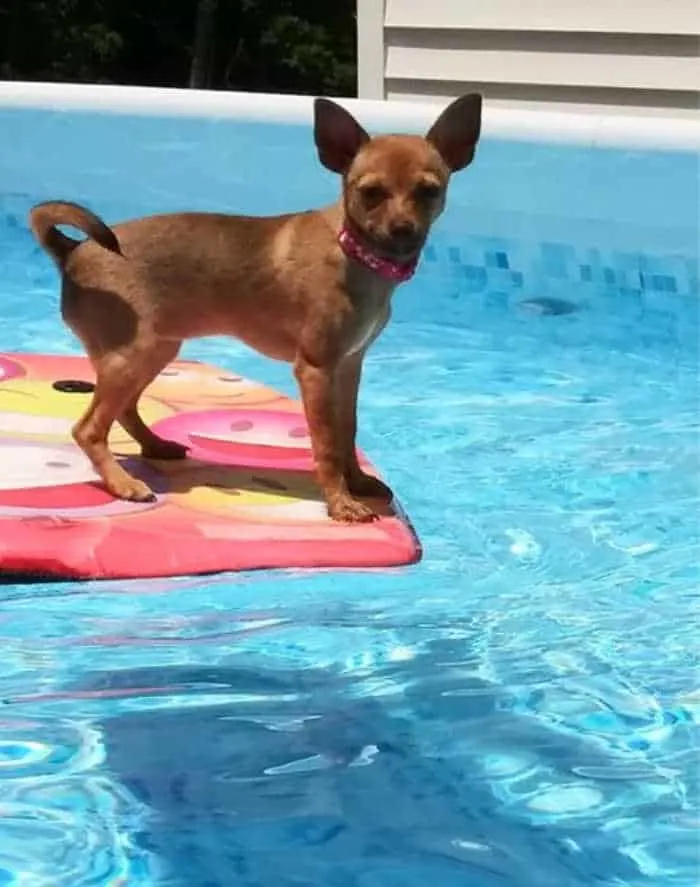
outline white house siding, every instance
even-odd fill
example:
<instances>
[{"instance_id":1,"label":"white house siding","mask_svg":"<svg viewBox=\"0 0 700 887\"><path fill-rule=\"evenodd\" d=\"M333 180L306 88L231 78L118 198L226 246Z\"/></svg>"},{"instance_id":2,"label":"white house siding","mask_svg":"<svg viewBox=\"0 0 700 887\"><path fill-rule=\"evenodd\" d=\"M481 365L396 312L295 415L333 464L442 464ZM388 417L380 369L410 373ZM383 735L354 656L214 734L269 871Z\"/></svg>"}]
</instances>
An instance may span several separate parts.
<instances>
[{"instance_id":1,"label":"white house siding","mask_svg":"<svg viewBox=\"0 0 700 887\"><path fill-rule=\"evenodd\" d=\"M394 98L412 100L446 100L474 87L482 91L493 105L590 110L605 108L696 116L700 107L700 0L492 0L358 0L359 95L363 98Z\"/></svg>"}]
</instances>

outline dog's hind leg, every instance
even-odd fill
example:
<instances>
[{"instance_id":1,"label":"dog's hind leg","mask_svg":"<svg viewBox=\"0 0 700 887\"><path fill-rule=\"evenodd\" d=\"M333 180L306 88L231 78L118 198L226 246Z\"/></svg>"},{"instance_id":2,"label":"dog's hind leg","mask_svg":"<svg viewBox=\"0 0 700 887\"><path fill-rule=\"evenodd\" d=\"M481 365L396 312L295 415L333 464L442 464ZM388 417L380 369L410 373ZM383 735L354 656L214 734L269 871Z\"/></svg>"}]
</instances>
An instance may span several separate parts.
<instances>
[{"instance_id":1,"label":"dog's hind leg","mask_svg":"<svg viewBox=\"0 0 700 887\"><path fill-rule=\"evenodd\" d=\"M157 435L145 424L138 411L138 402L144 390L161 370L177 357L181 343L168 341L161 343L149 353L149 368L155 368L152 375L143 386L130 400L128 404L117 418L118 422L131 437L140 445L144 458L169 460L186 458L188 448L174 441L165 440Z\"/></svg>"},{"instance_id":2,"label":"dog's hind leg","mask_svg":"<svg viewBox=\"0 0 700 887\"><path fill-rule=\"evenodd\" d=\"M150 436L158 440L139 418L136 406L140 394L177 352L170 344L167 352L149 342L147 347L134 346L117 354L91 355L96 375L95 390L89 408L73 428L73 438L88 457L110 493L118 498L136 501L149 501L155 496L147 484L129 474L110 451L108 441L109 432L114 422L118 420L129 433L146 431L147 435L135 436L142 446L154 443Z\"/></svg>"},{"instance_id":3,"label":"dog's hind leg","mask_svg":"<svg viewBox=\"0 0 700 887\"><path fill-rule=\"evenodd\" d=\"M119 423L124 429L141 447L143 458L159 460L175 460L185 458L188 451L187 447L179 443L161 438L156 434L145 424L138 411L138 401L140 397L140 393L122 413L118 419Z\"/></svg>"}]
</instances>

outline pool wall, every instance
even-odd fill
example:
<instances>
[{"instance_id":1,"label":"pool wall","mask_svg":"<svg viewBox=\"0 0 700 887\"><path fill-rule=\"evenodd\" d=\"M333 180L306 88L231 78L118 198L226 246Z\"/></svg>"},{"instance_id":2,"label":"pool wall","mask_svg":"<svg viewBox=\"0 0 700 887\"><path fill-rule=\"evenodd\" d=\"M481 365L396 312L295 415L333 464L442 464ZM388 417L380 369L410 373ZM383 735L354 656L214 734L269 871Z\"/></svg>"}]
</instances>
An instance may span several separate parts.
<instances>
[{"instance_id":1,"label":"pool wall","mask_svg":"<svg viewBox=\"0 0 700 887\"><path fill-rule=\"evenodd\" d=\"M81 111L138 115L230 118L280 123L308 123L311 118L313 97L304 96L65 83L14 82L0 82L0 108L14 107L61 111ZM650 113L638 116L599 112L579 112L486 106L484 117L485 130L490 137L515 138L528 141L569 142L590 145L700 151L700 118L656 116ZM381 101L349 98L340 101L373 127L420 128L429 123L435 114L436 102Z\"/></svg>"}]
</instances>

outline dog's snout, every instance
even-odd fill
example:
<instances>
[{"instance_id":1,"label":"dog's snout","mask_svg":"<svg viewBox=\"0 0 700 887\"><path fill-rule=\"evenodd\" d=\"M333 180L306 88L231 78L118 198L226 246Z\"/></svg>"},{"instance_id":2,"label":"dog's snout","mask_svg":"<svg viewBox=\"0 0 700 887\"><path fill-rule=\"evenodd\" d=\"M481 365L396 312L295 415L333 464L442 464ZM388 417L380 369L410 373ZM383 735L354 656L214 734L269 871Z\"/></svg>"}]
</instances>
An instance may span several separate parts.
<instances>
[{"instance_id":1,"label":"dog's snout","mask_svg":"<svg viewBox=\"0 0 700 887\"><path fill-rule=\"evenodd\" d=\"M408 220L398 220L390 224L390 236L397 241L409 241L416 238L417 230L415 224Z\"/></svg>"}]
</instances>

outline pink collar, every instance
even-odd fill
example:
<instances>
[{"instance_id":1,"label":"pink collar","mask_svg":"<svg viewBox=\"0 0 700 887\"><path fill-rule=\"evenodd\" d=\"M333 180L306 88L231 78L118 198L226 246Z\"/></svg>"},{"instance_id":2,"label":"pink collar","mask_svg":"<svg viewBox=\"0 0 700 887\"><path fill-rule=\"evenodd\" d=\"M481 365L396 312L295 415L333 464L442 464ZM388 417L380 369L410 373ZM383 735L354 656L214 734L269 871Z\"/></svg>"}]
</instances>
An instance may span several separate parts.
<instances>
[{"instance_id":1,"label":"pink collar","mask_svg":"<svg viewBox=\"0 0 700 887\"><path fill-rule=\"evenodd\" d=\"M407 262L401 262L383 258L377 255L363 245L347 225L343 225L338 235L338 242L343 252L346 256L355 260L385 279L398 283L407 281L413 276L417 268L418 260L414 259Z\"/></svg>"}]
</instances>

